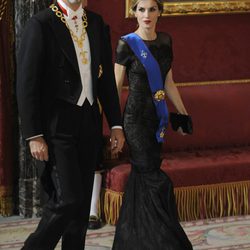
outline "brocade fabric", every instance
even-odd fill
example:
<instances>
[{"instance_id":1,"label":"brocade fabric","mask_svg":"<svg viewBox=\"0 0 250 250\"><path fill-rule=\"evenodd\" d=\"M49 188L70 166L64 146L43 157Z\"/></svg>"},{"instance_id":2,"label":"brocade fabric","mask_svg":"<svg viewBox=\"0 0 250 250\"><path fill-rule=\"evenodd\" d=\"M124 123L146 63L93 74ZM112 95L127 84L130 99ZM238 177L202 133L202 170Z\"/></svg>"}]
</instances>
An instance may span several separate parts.
<instances>
[{"instance_id":1,"label":"brocade fabric","mask_svg":"<svg viewBox=\"0 0 250 250\"><path fill-rule=\"evenodd\" d=\"M129 85L129 93L124 113L124 131L129 149L132 168L131 173L128 179L118 222L113 246L113 250L190 250L192 247L178 220L178 216L176 207L172 181L160 168L161 162L160 154L162 145L158 143L155 135L159 121L158 120L149 85L146 72L143 66L133 53L125 41L119 40L116 56L116 63L126 66ZM150 41L144 41L160 66L162 77L164 83L167 74L170 69L173 57L171 39L169 35L165 33L157 33L157 39Z\"/></svg>"}]
</instances>

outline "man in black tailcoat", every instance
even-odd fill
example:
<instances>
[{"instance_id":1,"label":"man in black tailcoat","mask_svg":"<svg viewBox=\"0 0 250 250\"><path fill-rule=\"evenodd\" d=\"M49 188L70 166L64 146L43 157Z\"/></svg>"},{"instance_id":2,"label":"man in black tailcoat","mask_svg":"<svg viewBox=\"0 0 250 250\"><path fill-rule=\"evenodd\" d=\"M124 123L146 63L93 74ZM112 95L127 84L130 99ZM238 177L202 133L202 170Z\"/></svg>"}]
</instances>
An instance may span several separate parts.
<instances>
[{"instance_id":1,"label":"man in black tailcoat","mask_svg":"<svg viewBox=\"0 0 250 250\"><path fill-rule=\"evenodd\" d=\"M98 152L102 136L101 121L97 100L101 103L111 129L111 146L114 153L121 151L124 142L124 138L121 126L121 116L112 63L111 48L108 31L100 16L83 8L85 0L58 0L55 4L31 18L25 28L18 56L17 75L17 97L23 135L29 145L33 157L41 161L45 161L45 170L41 180L50 197L45 206L41 220L35 232L28 237L22 249L27 250L53 250L62 236L62 250L83 250L88 220L94 172Z\"/></svg>"}]
</instances>

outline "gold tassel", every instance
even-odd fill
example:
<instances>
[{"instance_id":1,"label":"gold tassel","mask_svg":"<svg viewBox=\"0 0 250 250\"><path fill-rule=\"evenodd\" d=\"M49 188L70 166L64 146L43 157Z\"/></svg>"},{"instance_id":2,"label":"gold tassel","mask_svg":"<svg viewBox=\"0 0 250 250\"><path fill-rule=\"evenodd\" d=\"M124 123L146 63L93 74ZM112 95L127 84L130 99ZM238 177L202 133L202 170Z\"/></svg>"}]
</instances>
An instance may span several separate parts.
<instances>
[{"instance_id":1,"label":"gold tassel","mask_svg":"<svg viewBox=\"0 0 250 250\"><path fill-rule=\"evenodd\" d=\"M241 182L223 183L207 185L194 186L175 188L175 192L177 207L179 214L180 220L185 221L209 218L250 214L249 204L250 202L249 198L250 192L250 181L243 181Z\"/></svg>"},{"instance_id":2,"label":"gold tassel","mask_svg":"<svg viewBox=\"0 0 250 250\"><path fill-rule=\"evenodd\" d=\"M250 214L249 204L250 190L250 181L243 181L241 182L221 183L217 184L182 187L178 187L174 189L179 217L181 221L186 221L209 218L221 217L239 215L245 215ZM101 211L106 222L115 226L119 216L119 212L122 202L123 192L118 192L108 189L102 189L101 207Z\"/></svg>"},{"instance_id":3,"label":"gold tassel","mask_svg":"<svg viewBox=\"0 0 250 250\"><path fill-rule=\"evenodd\" d=\"M106 222L112 225L115 225L119 217L119 213L122 202L123 192L116 192L109 189L103 189L102 192L101 199L101 203L103 207L101 210L103 215L102 216Z\"/></svg>"}]
</instances>

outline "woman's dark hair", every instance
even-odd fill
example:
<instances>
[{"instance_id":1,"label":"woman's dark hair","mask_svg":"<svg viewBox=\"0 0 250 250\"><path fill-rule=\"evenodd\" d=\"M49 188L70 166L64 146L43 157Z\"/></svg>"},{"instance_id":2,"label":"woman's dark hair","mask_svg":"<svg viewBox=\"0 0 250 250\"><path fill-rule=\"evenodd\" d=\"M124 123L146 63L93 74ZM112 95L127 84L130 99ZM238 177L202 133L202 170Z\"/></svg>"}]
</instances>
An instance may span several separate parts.
<instances>
[{"instance_id":1,"label":"woman's dark hair","mask_svg":"<svg viewBox=\"0 0 250 250\"><path fill-rule=\"evenodd\" d=\"M138 3L142 0L133 0L131 5L131 9L134 13L136 11ZM163 11L163 7L164 9L162 0L154 0L157 4L158 6L158 8L162 14Z\"/></svg>"}]
</instances>

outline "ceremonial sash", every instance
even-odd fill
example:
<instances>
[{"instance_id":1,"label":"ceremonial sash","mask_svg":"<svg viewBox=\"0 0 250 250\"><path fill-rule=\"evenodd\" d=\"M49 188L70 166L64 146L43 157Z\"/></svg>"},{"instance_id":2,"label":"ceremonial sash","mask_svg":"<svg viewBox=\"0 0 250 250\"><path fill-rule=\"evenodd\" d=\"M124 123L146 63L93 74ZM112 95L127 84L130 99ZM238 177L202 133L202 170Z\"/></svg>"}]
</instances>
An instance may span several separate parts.
<instances>
[{"instance_id":1,"label":"ceremonial sash","mask_svg":"<svg viewBox=\"0 0 250 250\"><path fill-rule=\"evenodd\" d=\"M157 142L164 142L164 137L168 122L168 110L167 105L165 99L165 92L163 88L164 85L159 65L144 42L138 35L134 33L129 34L122 37L122 39L126 41L136 56L140 61L143 65L147 73L148 80L149 84L152 94L153 99L156 109L157 115L160 121L156 134Z\"/></svg>"}]
</instances>

